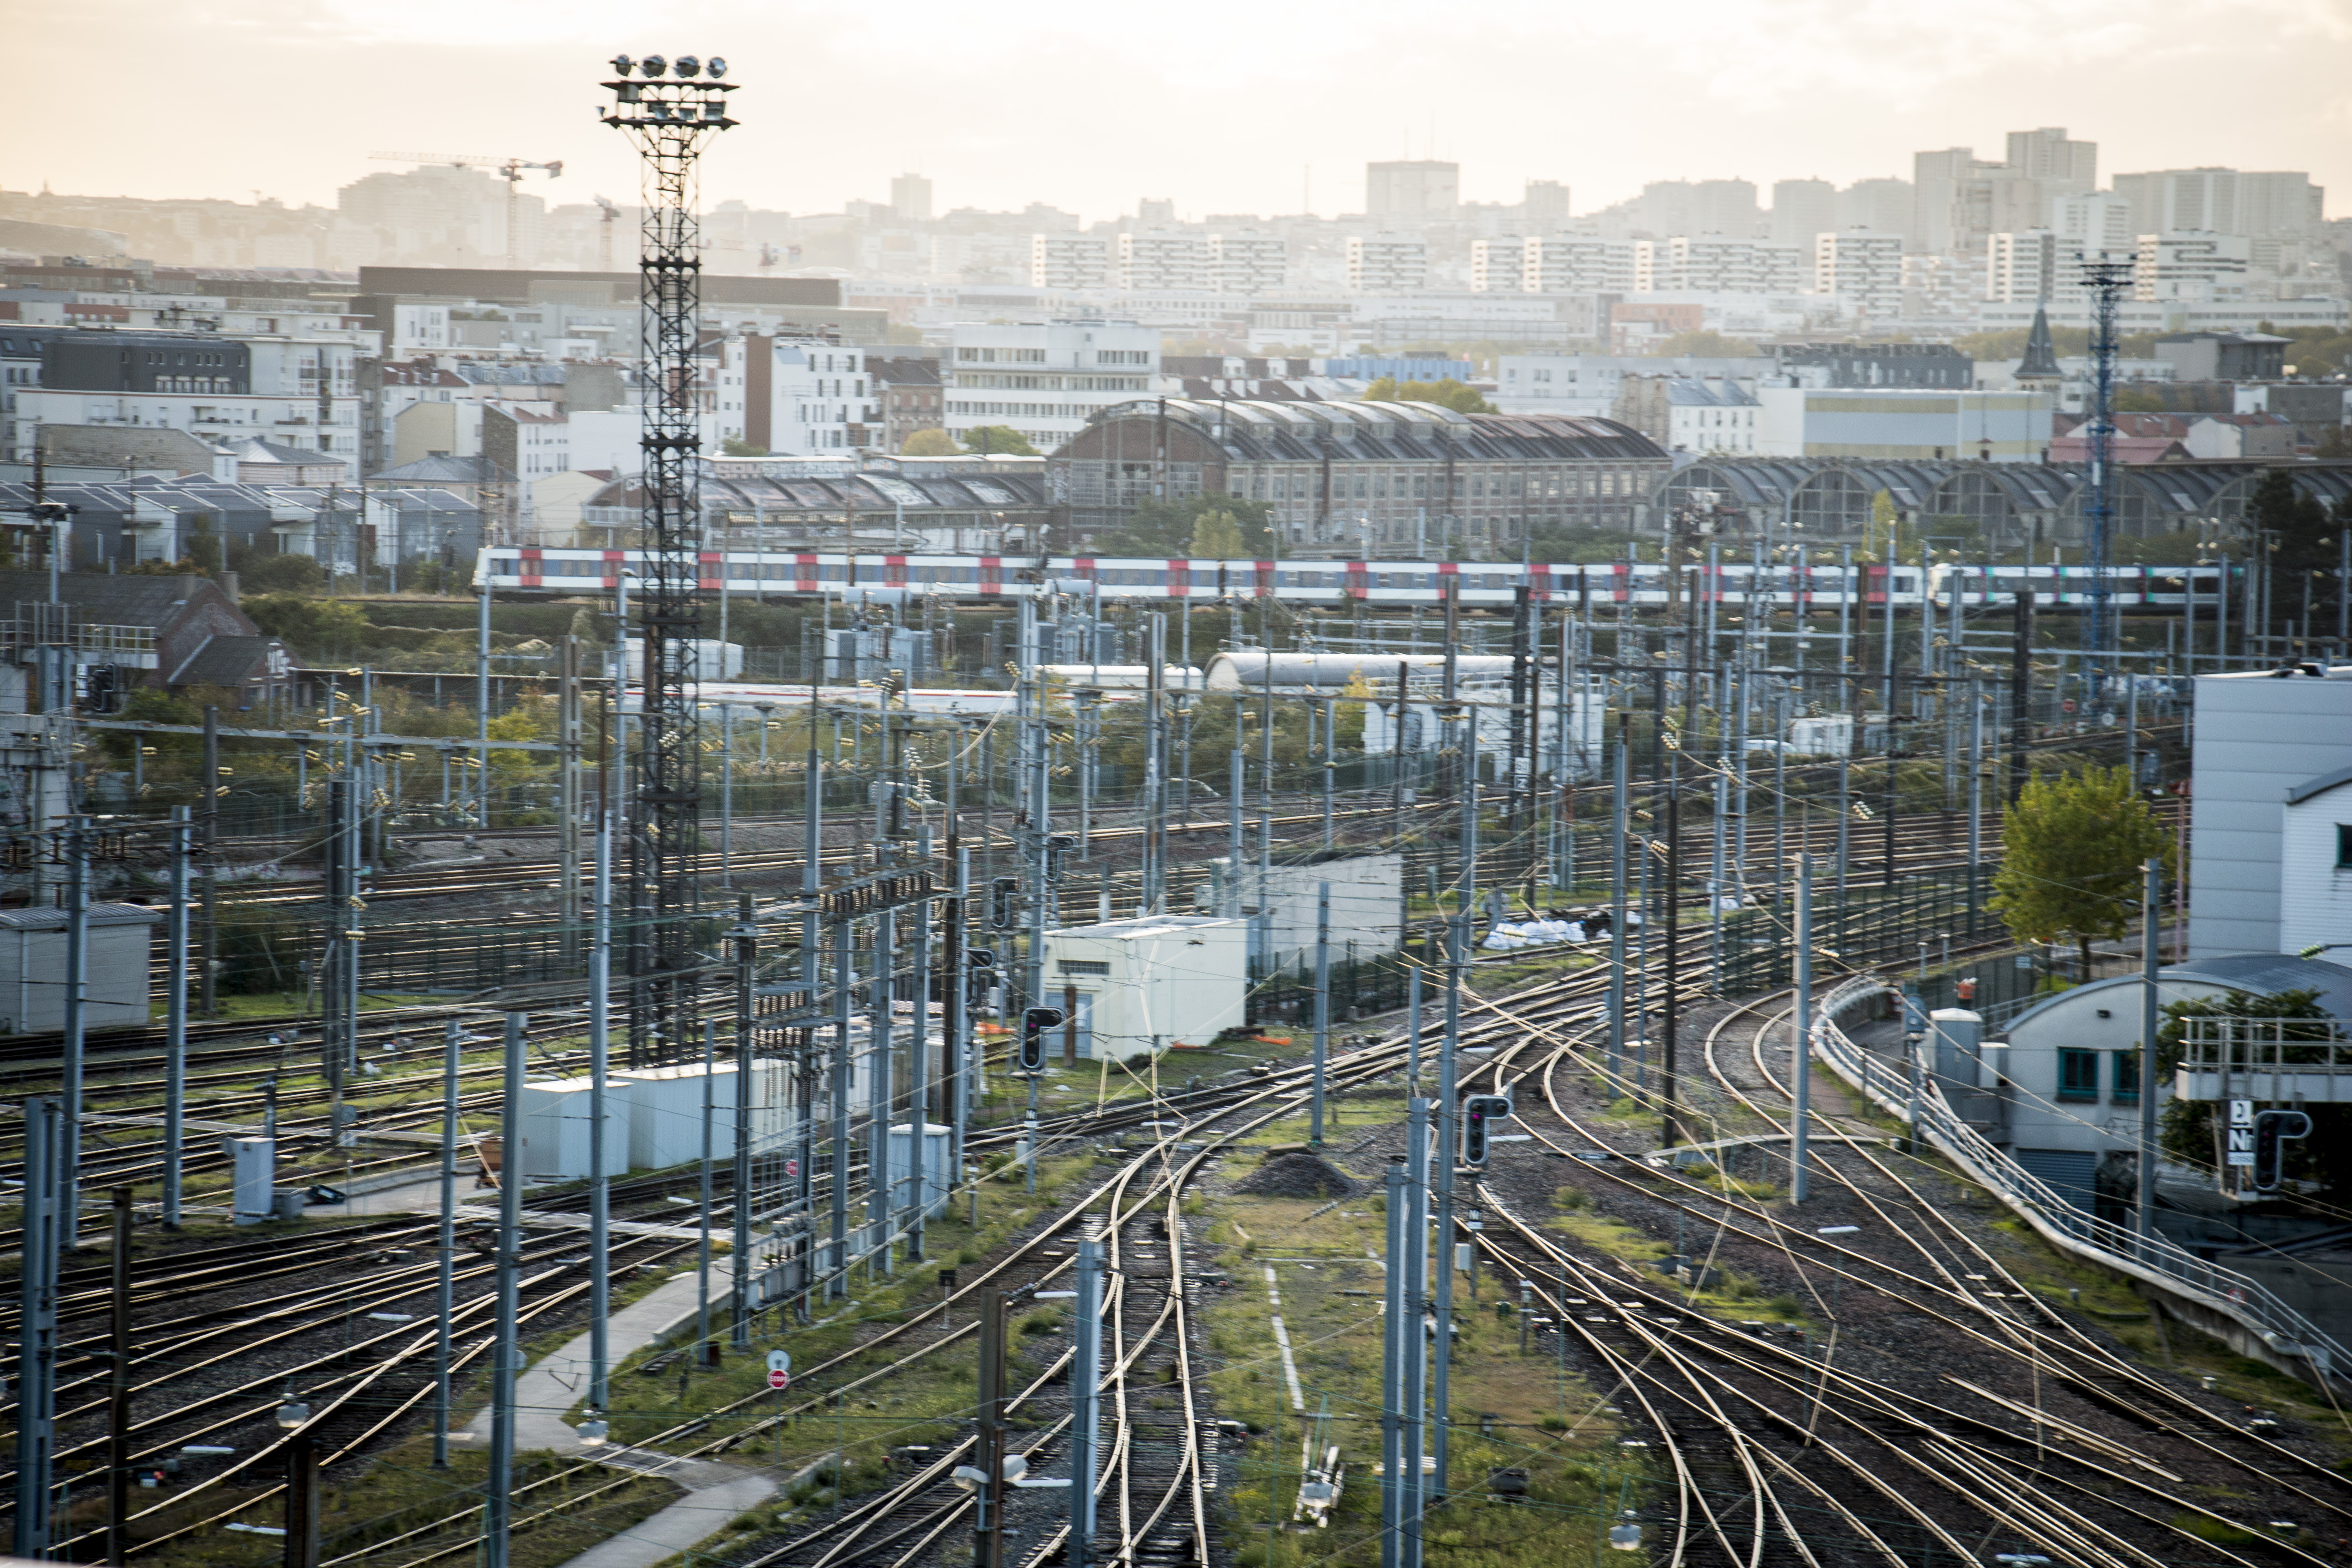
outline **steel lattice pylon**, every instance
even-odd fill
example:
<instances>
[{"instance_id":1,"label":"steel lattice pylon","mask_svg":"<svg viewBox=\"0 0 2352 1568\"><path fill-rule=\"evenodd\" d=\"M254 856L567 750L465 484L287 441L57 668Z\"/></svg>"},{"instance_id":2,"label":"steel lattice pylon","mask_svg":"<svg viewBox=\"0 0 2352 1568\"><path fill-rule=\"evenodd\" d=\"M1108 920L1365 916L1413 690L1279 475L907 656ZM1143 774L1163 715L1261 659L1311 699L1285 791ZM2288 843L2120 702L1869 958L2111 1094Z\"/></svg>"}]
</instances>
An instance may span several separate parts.
<instances>
[{"instance_id":1,"label":"steel lattice pylon","mask_svg":"<svg viewBox=\"0 0 2352 1568\"><path fill-rule=\"evenodd\" d=\"M694 984L679 976L696 964L693 922L698 911L695 867L701 796L695 644L700 629L699 411L696 374L700 269L696 176L702 141L731 126L723 59L614 58L614 101L601 119L628 133L640 151L645 198L641 248L642 447L640 542L647 574L638 587L643 657L640 716L628 836L631 901L629 1059L638 1067L681 1059L689 1047Z\"/></svg>"},{"instance_id":2,"label":"steel lattice pylon","mask_svg":"<svg viewBox=\"0 0 2352 1568\"><path fill-rule=\"evenodd\" d=\"M2083 628L2083 647L2096 660L2117 641L2111 587L2106 576L2116 510L2115 437L2115 386L2117 354L2117 308L2124 291L2134 283L2134 262L2095 259L2082 262L2082 284L2090 298L2092 322L2089 348L2092 375L2085 428L2089 472L2084 508L2089 576ZM2095 679L2092 689L2095 702L2100 683ZM2094 666L2094 678L2107 672Z\"/></svg>"}]
</instances>

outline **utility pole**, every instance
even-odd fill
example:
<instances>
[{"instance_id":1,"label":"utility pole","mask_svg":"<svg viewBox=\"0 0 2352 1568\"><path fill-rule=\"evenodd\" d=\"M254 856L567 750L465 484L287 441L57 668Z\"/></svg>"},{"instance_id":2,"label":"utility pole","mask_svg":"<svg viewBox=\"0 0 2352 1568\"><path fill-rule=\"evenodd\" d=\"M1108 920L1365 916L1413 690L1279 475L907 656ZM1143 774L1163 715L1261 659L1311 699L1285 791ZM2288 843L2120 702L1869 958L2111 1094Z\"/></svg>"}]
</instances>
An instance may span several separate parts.
<instances>
[{"instance_id":1,"label":"utility pole","mask_svg":"<svg viewBox=\"0 0 2352 1568\"><path fill-rule=\"evenodd\" d=\"M1088 1236L1078 1243L1076 1275L1076 1295L1073 1331L1071 1451L1071 1484L1067 1568L1088 1568L1095 1524L1101 1397L1099 1392L1105 1271L1101 1240Z\"/></svg>"},{"instance_id":2,"label":"utility pole","mask_svg":"<svg viewBox=\"0 0 2352 1568\"><path fill-rule=\"evenodd\" d=\"M1314 1030L1312 1050L1309 1145L1319 1148L1324 1141L1329 1024L1329 973L1330 884L1327 881L1318 883L1318 914L1315 972Z\"/></svg>"},{"instance_id":3,"label":"utility pole","mask_svg":"<svg viewBox=\"0 0 2352 1568\"><path fill-rule=\"evenodd\" d=\"M78 1246L79 1226L80 1124L82 1115L89 973L89 854L82 817L71 817L61 839L66 860L66 942L63 1008L62 1073L63 1145L59 1185L60 1247L69 1253Z\"/></svg>"},{"instance_id":4,"label":"utility pole","mask_svg":"<svg viewBox=\"0 0 2352 1568\"><path fill-rule=\"evenodd\" d=\"M1812 985L1812 866L1811 854L1801 850L1796 858L1796 900L1793 926L1793 992L1791 1057L1791 1090L1794 1108L1791 1127L1791 1202L1802 1203L1809 1194L1810 1082L1810 1029Z\"/></svg>"},{"instance_id":5,"label":"utility pole","mask_svg":"<svg viewBox=\"0 0 2352 1568\"><path fill-rule=\"evenodd\" d=\"M218 708L209 705L204 710L202 747L201 848L200 887L202 935L199 972L199 1013L207 1019L217 1016L217 881L215 852L218 825L218 800L224 786L220 785Z\"/></svg>"},{"instance_id":6,"label":"utility pole","mask_svg":"<svg viewBox=\"0 0 2352 1568\"><path fill-rule=\"evenodd\" d=\"M25 1147L21 1220L19 1300L19 1349L16 1372L16 1430L13 1555L35 1561L48 1556L54 1523L51 1477L54 1450L59 1256L70 1235L60 1215L61 1173L67 1145L60 1101L44 1096L24 1103Z\"/></svg>"},{"instance_id":7,"label":"utility pole","mask_svg":"<svg viewBox=\"0 0 2352 1568\"><path fill-rule=\"evenodd\" d=\"M486 1481L480 1568L509 1568L517 1432L516 1391L521 1371L518 1325L521 1258L522 1121L525 1076L525 1015L510 1011L505 1015L499 1219L497 1241L491 1398L492 1426Z\"/></svg>"},{"instance_id":8,"label":"utility pole","mask_svg":"<svg viewBox=\"0 0 2352 1568\"><path fill-rule=\"evenodd\" d=\"M2157 1104L2158 1045L2161 1002L2158 984L2162 861L2152 857L2144 862L2141 1030L2138 1057L2139 1098L2137 1196L2134 1227L2146 1252L2152 1252L2155 1238L2156 1169L2158 1150Z\"/></svg>"},{"instance_id":9,"label":"utility pole","mask_svg":"<svg viewBox=\"0 0 2352 1568\"><path fill-rule=\"evenodd\" d=\"M117 1186L111 1193L111 1231L108 1448L108 1500L106 1560L114 1568L120 1568L128 1560L133 1382L131 1372L132 1331L131 1295L132 1194L129 1186Z\"/></svg>"},{"instance_id":10,"label":"utility pole","mask_svg":"<svg viewBox=\"0 0 2352 1568\"><path fill-rule=\"evenodd\" d=\"M595 907L589 961L588 1054L591 1081L589 1142L590 1358L587 1403L600 1413L609 1408L611 1362L609 1341L610 1277L608 1152L605 1147L610 1087L610 997L612 823L608 811L600 823L595 844Z\"/></svg>"},{"instance_id":11,"label":"utility pole","mask_svg":"<svg viewBox=\"0 0 2352 1568\"><path fill-rule=\"evenodd\" d=\"M2034 633L2035 594L2030 583L2015 596L2011 679L2011 733L2009 798L2013 805L2021 794L2028 779L2028 755L2032 738L2032 659Z\"/></svg>"},{"instance_id":12,"label":"utility pole","mask_svg":"<svg viewBox=\"0 0 2352 1568\"><path fill-rule=\"evenodd\" d=\"M463 1024L453 1017L446 1023L442 1068L442 1128L440 1184L435 1297L436 1324L434 1389L433 1468L448 1468L451 1398L451 1324L454 1304L459 1081Z\"/></svg>"},{"instance_id":13,"label":"utility pole","mask_svg":"<svg viewBox=\"0 0 2352 1568\"><path fill-rule=\"evenodd\" d=\"M188 1009L189 872L194 848L194 826L187 805L173 807L171 832L170 899L166 913L167 981L165 1031L165 1089L162 1224L166 1230L179 1229L182 1215L186 1072L186 1027Z\"/></svg>"},{"instance_id":14,"label":"utility pole","mask_svg":"<svg viewBox=\"0 0 2352 1568\"><path fill-rule=\"evenodd\" d=\"M1006 1377L1004 1291L992 1289L982 1293L978 1377L976 1468L983 1476L976 1489L977 1508L974 1523L973 1568L1004 1568L1003 1532L1005 1431L1003 1422Z\"/></svg>"},{"instance_id":15,"label":"utility pole","mask_svg":"<svg viewBox=\"0 0 2352 1568\"><path fill-rule=\"evenodd\" d=\"M753 1292L756 1274L752 1260L754 1093L754 1013L758 931L752 894L739 894L736 924L729 934L734 945L736 1074L733 1115L733 1221L731 1245L734 1284L730 1344L739 1352L751 1350ZM845 1173L836 1171L835 1182L845 1181Z\"/></svg>"}]
</instances>

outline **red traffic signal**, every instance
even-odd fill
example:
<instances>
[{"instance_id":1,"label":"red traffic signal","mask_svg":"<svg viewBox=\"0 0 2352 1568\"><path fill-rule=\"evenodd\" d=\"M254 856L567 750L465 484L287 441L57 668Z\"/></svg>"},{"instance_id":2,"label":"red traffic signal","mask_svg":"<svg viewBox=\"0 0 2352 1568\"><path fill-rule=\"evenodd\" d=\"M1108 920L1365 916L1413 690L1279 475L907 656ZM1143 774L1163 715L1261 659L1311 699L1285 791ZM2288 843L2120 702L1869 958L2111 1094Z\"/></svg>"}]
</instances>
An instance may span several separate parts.
<instances>
[{"instance_id":1,"label":"red traffic signal","mask_svg":"<svg viewBox=\"0 0 2352 1568\"><path fill-rule=\"evenodd\" d=\"M1018 1061L1023 1071L1039 1071L1045 1067L1045 1052L1043 1032L1064 1024L1065 1015L1061 1009L1051 1007L1032 1007L1024 1010Z\"/></svg>"}]
</instances>

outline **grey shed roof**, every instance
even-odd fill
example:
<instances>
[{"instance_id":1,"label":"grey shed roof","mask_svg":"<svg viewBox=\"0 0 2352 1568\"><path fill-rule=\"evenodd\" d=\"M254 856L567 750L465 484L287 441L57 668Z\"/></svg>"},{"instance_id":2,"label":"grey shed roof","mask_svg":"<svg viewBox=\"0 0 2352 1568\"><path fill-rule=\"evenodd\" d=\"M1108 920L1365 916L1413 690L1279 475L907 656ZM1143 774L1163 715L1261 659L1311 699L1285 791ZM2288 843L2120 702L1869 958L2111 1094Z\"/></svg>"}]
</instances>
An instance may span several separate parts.
<instances>
[{"instance_id":1,"label":"grey shed roof","mask_svg":"<svg viewBox=\"0 0 2352 1568\"><path fill-rule=\"evenodd\" d=\"M2340 1020L2352 1021L2352 968L2322 959L2305 959L2286 954L2252 952L2192 960L2160 970L2160 977L2206 981L2249 993L2273 994L2289 990L2317 991L2319 1005Z\"/></svg>"},{"instance_id":2,"label":"grey shed roof","mask_svg":"<svg viewBox=\"0 0 2352 1568\"><path fill-rule=\"evenodd\" d=\"M67 921L68 911L60 907L45 906L0 910L0 929L30 930L63 929ZM92 903L88 910L90 925L121 925L143 921L150 922L164 919L164 910L145 906L121 903Z\"/></svg>"},{"instance_id":3,"label":"grey shed roof","mask_svg":"<svg viewBox=\"0 0 2352 1568\"><path fill-rule=\"evenodd\" d=\"M144 626L160 629L169 624L184 603L212 585L209 579L194 576L71 572L61 574L58 591L64 602L73 607L83 620L100 625ZM49 596L49 577L45 571L0 571L0 607L26 602L47 603Z\"/></svg>"}]
</instances>

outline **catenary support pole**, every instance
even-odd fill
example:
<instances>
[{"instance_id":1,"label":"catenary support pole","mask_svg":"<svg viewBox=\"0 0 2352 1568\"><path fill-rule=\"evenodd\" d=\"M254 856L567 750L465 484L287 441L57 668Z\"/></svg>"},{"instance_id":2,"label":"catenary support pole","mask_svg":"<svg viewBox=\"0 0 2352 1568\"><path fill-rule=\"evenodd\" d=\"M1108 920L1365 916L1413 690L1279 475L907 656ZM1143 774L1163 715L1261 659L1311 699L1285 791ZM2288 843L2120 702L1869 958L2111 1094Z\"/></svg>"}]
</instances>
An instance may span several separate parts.
<instances>
[{"instance_id":1,"label":"catenary support pole","mask_svg":"<svg viewBox=\"0 0 2352 1568\"><path fill-rule=\"evenodd\" d=\"M1327 881L1318 883L1315 969L1314 1028L1312 1048L1309 1144L1319 1148L1324 1140L1329 1027L1329 988L1330 884Z\"/></svg>"},{"instance_id":2,"label":"catenary support pole","mask_svg":"<svg viewBox=\"0 0 2352 1568\"><path fill-rule=\"evenodd\" d=\"M507 1012L502 1048L501 1137L492 1358L491 1425L479 1568L509 1568L517 1432L516 1392L522 1365L518 1327L521 1263L522 1122L526 1071L525 1014Z\"/></svg>"},{"instance_id":3,"label":"catenary support pole","mask_svg":"<svg viewBox=\"0 0 2352 1568\"><path fill-rule=\"evenodd\" d=\"M80 1124L82 1112L89 974L89 855L81 817L75 816L61 837L67 864L61 1098L65 1124L59 1190L60 1247L68 1253L77 1246L79 1227Z\"/></svg>"},{"instance_id":4,"label":"catenary support pole","mask_svg":"<svg viewBox=\"0 0 2352 1568\"><path fill-rule=\"evenodd\" d=\"M694 1362L707 1370L719 1364L719 1347L714 1334L712 1294L716 1058L718 1021L707 1018L703 1021L697 1237L697 1325Z\"/></svg>"},{"instance_id":5,"label":"catenary support pole","mask_svg":"<svg viewBox=\"0 0 2352 1568\"><path fill-rule=\"evenodd\" d=\"M610 1408L610 1184L605 1146L610 1063L610 984L612 936L613 823L609 811L600 824L595 841L594 889L595 910L590 957L588 1036L591 1082L589 1134L590 1308L590 1360L587 1403L600 1412ZM520 1140L507 1145L520 1154Z\"/></svg>"},{"instance_id":6,"label":"catenary support pole","mask_svg":"<svg viewBox=\"0 0 2352 1568\"><path fill-rule=\"evenodd\" d=\"M166 1229L178 1229L182 1218L189 969L189 869L194 845L189 807L174 806L173 815L169 905L166 911L167 971L165 1031L165 1096L163 1164L162 1223Z\"/></svg>"},{"instance_id":7,"label":"catenary support pole","mask_svg":"<svg viewBox=\"0 0 2352 1568\"><path fill-rule=\"evenodd\" d=\"M1809 1194L1810 1074L1812 970L1812 857L1802 850L1796 857L1795 904L1793 926L1793 991L1790 1037L1790 1071L1793 1109L1791 1126L1791 1202L1802 1203Z\"/></svg>"},{"instance_id":8,"label":"catenary support pole","mask_svg":"<svg viewBox=\"0 0 2352 1568\"><path fill-rule=\"evenodd\" d=\"M442 1071L439 1203L435 1292L436 1320L432 1464L436 1469L447 1469L451 1415L451 1321L454 1307L459 1081L462 1061L463 1024L453 1017L445 1024Z\"/></svg>"},{"instance_id":9,"label":"catenary support pole","mask_svg":"<svg viewBox=\"0 0 2352 1568\"><path fill-rule=\"evenodd\" d=\"M36 1561L48 1556L54 1523L51 1477L54 1453L59 1252L67 1238L59 1210L64 1145L62 1108L58 1100L42 1096L24 1102L25 1147L21 1199L18 1352L15 1370L16 1419L16 1475L13 1555Z\"/></svg>"},{"instance_id":10,"label":"catenary support pole","mask_svg":"<svg viewBox=\"0 0 2352 1568\"><path fill-rule=\"evenodd\" d=\"M108 1493L106 1561L115 1568L121 1568L129 1552L132 1452L132 1404L134 1389L131 1299L132 1190L127 1186L117 1186L111 1192L107 1489Z\"/></svg>"},{"instance_id":11,"label":"catenary support pole","mask_svg":"<svg viewBox=\"0 0 2352 1568\"><path fill-rule=\"evenodd\" d=\"M2145 1252L2153 1252L2158 1144L2158 1047L2161 1004L2158 983L2163 863L2160 858L2151 858L2144 863L2142 983L2138 1061L2138 1135L2137 1194L2134 1226Z\"/></svg>"},{"instance_id":12,"label":"catenary support pole","mask_svg":"<svg viewBox=\"0 0 2352 1568\"><path fill-rule=\"evenodd\" d=\"M752 894L738 895L737 920L731 934L735 973L735 1066L732 1115L732 1227L730 1265L733 1280L730 1344L739 1352L751 1349L754 1303L760 1299L752 1245L755 1110L760 1098L754 1058L754 1014L758 931ZM845 1173L836 1172L836 1181L845 1179Z\"/></svg>"},{"instance_id":13,"label":"catenary support pole","mask_svg":"<svg viewBox=\"0 0 2352 1568\"><path fill-rule=\"evenodd\" d=\"M1072 1363L1071 1488L1067 1568L1087 1568L1095 1524L1099 1440L1102 1324L1105 1272L1101 1240L1089 1237L1081 1240L1077 1248Z\"/></svg>"}]
</instances>

